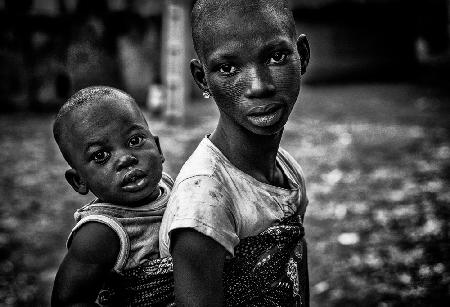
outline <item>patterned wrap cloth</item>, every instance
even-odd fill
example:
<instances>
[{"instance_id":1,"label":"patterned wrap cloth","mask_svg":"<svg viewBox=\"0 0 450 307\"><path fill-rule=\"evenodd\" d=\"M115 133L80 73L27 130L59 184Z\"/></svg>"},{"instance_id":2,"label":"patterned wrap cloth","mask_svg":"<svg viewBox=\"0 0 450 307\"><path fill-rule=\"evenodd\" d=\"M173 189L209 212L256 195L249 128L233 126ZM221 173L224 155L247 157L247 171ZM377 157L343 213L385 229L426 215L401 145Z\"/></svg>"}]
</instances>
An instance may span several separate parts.
<instances>
[{"instance_id":1,"label":"patterned wrap cloth","mask_svg":"<svg viewBox=\"0 0 450 307\"><path fill-rule=\"evenodd\" d=\"M171 257L165 257L146 262L137 267L126 270L120 274L113 271L98 296L97 301L100 306L159 306L163 307L175 306L174 301L173 263Z\"/></svg>"},{"instance_id":2,"label":"patterned wrap cloth","mask_svg":"<svg viewBox=\"0 0 450 307\"><path fill-rule=\"evenodd\" d=\"M309 290L306 243L304 239L304 230L300 216L295 214L270 227L258 235L242 239L235 250L235 257L226 260L224 268L225 306L255 306L270 307L309 306ZM173 290L173 264L170 256L150 261L138 267L127 270L121 274L113 273L104 288L99 294L98 301L101 306L175 306Z\"/></svg>"},{"instance_id":3,"label":"patterned wrap cloth","mask_svg":"<svg viewBox=\"0 0 450 307\"><path fill-rule=\"evenodd\" d=\"M285 219L276 225L270 227L258 235L242 239L235 250L235 257L226 261L224 271L224 281L226 306L275 306L279 307L294 306L309 306L309 288L306 243L304 239L304 230L299 215L294 215Z\"/></svg>"}]
</instances>

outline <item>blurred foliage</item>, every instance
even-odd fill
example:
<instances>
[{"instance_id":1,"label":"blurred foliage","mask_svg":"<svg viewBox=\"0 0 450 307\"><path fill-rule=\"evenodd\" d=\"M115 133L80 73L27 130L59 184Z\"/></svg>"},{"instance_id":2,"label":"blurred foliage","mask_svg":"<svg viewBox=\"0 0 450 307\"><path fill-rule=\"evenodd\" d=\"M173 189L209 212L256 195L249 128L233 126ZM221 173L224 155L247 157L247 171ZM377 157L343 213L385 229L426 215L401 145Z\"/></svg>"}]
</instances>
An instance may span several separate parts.
<instances>
[{"instance_id":1,"label":"blurred foliage","mask_svg":"<svg viewBox=\"0 0 450 307\"><path fill-rule=\"evenodd\" d=\"M408 85L350 85L338 86L305 87L299 101L286 128L282 144L303 166L307 179L307 188L310 201L306 217L306 229L309 248L310 283L312 306L443 306L444 301L449 299L449 214L450 192L449 188L450 150L448 118L449 113L449 94L438 89ZM73 224L72 214L76 208L90 200L92 196L82 197L71 191L63 176L66 166L51 137L52 115L14 114L0 116L0 235L0 305L5 306L47 306L55 273L65 251L65 240ZM205 134L212 131L217 117L212 101L190 103L185 123L168 126L164 120L149 118L154 133L159 135L166 160L164 169L174 176Z\"/></svg>"}]
</instances>

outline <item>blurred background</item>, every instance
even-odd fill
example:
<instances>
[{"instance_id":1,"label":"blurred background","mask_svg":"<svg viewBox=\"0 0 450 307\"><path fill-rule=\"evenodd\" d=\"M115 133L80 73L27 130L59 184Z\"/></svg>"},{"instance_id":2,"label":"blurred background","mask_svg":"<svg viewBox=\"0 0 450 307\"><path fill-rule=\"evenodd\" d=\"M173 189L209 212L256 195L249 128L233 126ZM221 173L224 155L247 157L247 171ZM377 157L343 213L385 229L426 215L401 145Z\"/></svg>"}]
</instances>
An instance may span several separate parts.
<instances>
[{"instance_id":1,"label":"blurred background","mask_svg":"<svg viewBox=\"0 0 450 307\"><path fill-rule=\"evenodd\" d=\"M450 0L290 0L299 32L307 34L311 47L311 59L298 102L285 129L282 145L300 162L306 174L310 203L306 217L306 233L309 244L310 285L312 306L444 306L450 301L449 245L450 161L449 117L450 113ZM0 306L48 306L54 276L65 251L65 241L73 224L73 212L93 197L77 195L65 181L63 174L67 167L53 140L51 126L56 110L75 91L86 86L102 84L118 87L130 93L144 109L154 133L159 135L166 158L165 171L174 177L203 136L214 128L218 115L212 100L204 100L188 74L188 61L195 56L190 37L189 14L193 0L0 0Z\"/></svg>"}]
</instances>

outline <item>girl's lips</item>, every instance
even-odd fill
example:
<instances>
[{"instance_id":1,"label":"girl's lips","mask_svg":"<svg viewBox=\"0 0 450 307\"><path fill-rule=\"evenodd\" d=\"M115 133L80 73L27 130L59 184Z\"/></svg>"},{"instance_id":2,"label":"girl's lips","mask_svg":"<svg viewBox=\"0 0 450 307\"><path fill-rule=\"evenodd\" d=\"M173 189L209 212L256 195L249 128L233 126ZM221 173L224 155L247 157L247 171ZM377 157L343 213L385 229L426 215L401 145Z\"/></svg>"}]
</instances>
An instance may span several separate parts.
<instances>
[{"instance_id":1,"label":"girl's lips","mask_svg":"<svg viewBox=\"0 0 450 307\"><path fill-rule=\"evenodd\" d=\"M272 113L281 108L282 108L282 103L269 103L271 104L266 104L259 106L255 106L250 109L247 114L250 116L254 116L268 113Z\"/></svg>"},{"instance_id":2,"label":"girl's lips","mask_svg":"<svg viewBox=\"0 0 450 307\"><path fill-rule=\"evenodd\" d=\"M283 113L283 108L275 108L277 109L272 109L271 111L263 113L254 113L247 116L249 120L253 125L261 127L266 127L274 125L281 117Z\"/></svg>"}]
</instances>

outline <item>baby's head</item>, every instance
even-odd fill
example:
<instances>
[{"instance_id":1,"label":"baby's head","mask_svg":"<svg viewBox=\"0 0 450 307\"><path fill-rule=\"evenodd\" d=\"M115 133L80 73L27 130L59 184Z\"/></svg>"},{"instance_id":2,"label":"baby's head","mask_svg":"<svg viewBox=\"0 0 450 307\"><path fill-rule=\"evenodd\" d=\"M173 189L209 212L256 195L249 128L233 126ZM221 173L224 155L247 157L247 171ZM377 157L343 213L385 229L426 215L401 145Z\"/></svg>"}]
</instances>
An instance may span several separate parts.
<instances>
[{"instance_id":1,"label":"baby's head","mask_svg":"<svg viewBox=\"0 0 450 307\"><path fill-rule=\"evenodd\" d=\"M54 137L64 157L71 167L64 175L73 189L81 194L86 194L91 190L101 201L126 206L138 206L146 203L156 198L159 194L158 184L162 175L162 164L164 160L157 137L153 136L143 115L133 98L118 89L102 86L84 88L74 94L61 108L56 118L53 128Z\"/></svg>"},{"instance_id":2,"label":"baby's head","mask_svg":"<svg viewBox=\"0 0 450 307\"><path fill-rule=\"evenodd\" d=\"M234 123L253 133L266 135L276 133L282 130L297 99L300 88L300 77L305 72L309 59L309 47L306 37L302 34L297 39L294 18L285 0L197 0L193 8L191 18L192 33L195 49L200 60L191 61L191 72L201 90L212 94L220 112L222 122Z\"/></svg>"}]
</instances>

